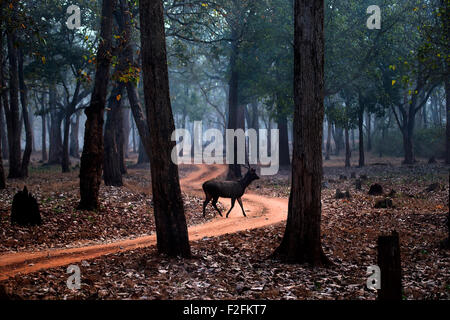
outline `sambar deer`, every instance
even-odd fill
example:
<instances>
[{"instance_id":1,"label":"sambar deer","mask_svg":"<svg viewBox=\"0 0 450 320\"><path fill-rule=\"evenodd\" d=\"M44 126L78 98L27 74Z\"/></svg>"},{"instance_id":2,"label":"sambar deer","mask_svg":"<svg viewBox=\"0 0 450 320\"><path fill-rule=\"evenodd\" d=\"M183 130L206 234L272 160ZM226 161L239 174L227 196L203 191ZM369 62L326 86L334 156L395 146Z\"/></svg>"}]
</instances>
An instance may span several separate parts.
<instances>
[{"instance_id":1,"label":"sambar deer","mask_svg":"<svg viewBox=\"0 0 450 320\"><path fill-rule=\"evenodd\" d=\"M237 200L242 210L243 215L246 217L241 198L245 191L252 181L259 179L255 169L248 166L247 167L248 170L244 177L237 181L222 181L214 179L206 181L202 186L206 196L206 198L203 204L203 215L205 218L205 211L206 207L212 198L212 205L217 211L221 217L223 217L221 211L217 207L217 202L219 197L226 198L231 198L231 207L227 213L226 216L227 219L229 214L233 208L236 200Z\"/></svg>"}]
</instances>

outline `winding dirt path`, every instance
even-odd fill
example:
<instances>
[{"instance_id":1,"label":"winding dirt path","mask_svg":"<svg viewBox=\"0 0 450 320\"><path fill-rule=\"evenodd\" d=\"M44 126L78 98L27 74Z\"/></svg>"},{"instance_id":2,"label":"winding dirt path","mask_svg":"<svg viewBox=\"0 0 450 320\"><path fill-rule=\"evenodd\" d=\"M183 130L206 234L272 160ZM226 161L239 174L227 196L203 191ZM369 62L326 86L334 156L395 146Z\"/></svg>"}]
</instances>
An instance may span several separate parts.
<instances>
[{"instance_id":1,"label":"winding dirt path","mask_svg":"<svg viewBox=\"0 0 450 320\"><path fill-rule=\"evenodd\" d=\"M0 255L0 280L4 280L19 274L25 274L37 271L71 264L114 253L156 245L156 234L124 240L111 243L102 243L74 248L49 249L35 252L27 252L11 253ZM243 196L244 207L248 217L243 217L240 207L236 204L228 219L219 216L207 223L189 227L189 239L193 241L208 237L213 237L249 229L259 228L286 220L288 199L272 198L250 193ZM179 181L184 192L189 194L203 197L203 192L201 186L204 181L223 175L226 171L226 165L216 165L210 166L202 165L196 167L198 169ZM222 204L229 210L230 199L220 199Z\"/></svg>"}]
</instances>

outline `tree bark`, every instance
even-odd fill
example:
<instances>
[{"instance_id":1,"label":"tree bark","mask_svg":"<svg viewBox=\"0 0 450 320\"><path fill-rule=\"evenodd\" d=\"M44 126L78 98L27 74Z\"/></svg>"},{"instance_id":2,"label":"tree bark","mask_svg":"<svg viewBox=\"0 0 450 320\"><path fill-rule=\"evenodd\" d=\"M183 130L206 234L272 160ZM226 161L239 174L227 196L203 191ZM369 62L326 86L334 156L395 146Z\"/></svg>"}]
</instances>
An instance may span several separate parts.
<instances>
[{"instance_id":1,"label":"tree bark","mask_svg":"<svg viewBox=\"0 0 450 320\"><path fill-rule=\"evenodd\" d=\"M151 152L150 156L153 199L157 238L157 247L159 252L172 256L190 257L190 249L186 222L179 181L178 168L171 160L171 153L176 143L170 139L175 128L170 99L165 36L163 10L163 4L161 0L141 0L139 4L140 16L142 58L145 100L148 126L150 130L151 147L159 152Z\"/></svg>"},{"instance_id":2,"label":"tree bark","mask_svg":"<svg viewBox=\"0 0 450 320\"><path fill-rule=\"evenodd\" d=\"M23 54L22 50L19 50L19 58L18 65L19 79L20 97L22 109L22 117L24 121L26 140L25 148L22 159L21 168L21 173L22 177L28 177L28 167L30 162L33 145L33 131L29 113L28 110L28 96L27 98L28 91L25 82L23 70Z\"/></svg>"},{"instance_id":3,"label":"tree bark","mask_svg":"<svg viewBox=\"0 0 450 320\"><path fill-rule=\"evenodd\" d=\"M380 267L381 277L381 288L378 292L378 300L402 300L401 269L400 250L398 233L394 231L391 236L380 236L378 239L378 266Z\"/></svg>"},{"instance_id":4,"label":"tree bark","mask_svg":"<svg viewBox=\"0 0 450 320\"><path fill-rule=\"evenodd\" d=\"M238 99L239 91L239 75L237 63L239 52L239 48L237 39L238 33L233 27L232 29L231 36L233 40L231 42L230 69L231 75L229 81L228 108L228 120L227 129L237 130L239 127L238 123L239 103ZM242 177L241 166L237 162L238 157L237 152L237 142L235 138L234 145L234 156L233 163L228 165L227 179L230 180L236 179Z\"/></svg>"},{"instance_id":5,"label":"tree bark","mask_svg":"<svg viewBox=\"0 0 450 320\"><path fill-rule=\"evenodd\" d=\"M121 162L120 151L120 131L121 129L120 122L122 115L122 107L121 109L122 99L117 99L116 97L122 94L124 87L122 84L117 84L115 88L112 91L109 100L109 104L104 134L104 148L105 152L104 159L104 171L103 173L105 185L119 187L123 186L122 174L120 160Z\"/></svg>"},{"instance_id":6,"label":"tree bark","mask_svg":"<svg viewBox=\"0 0 450 320\"><path fill-rule=\"evenodd\" d=\"M79 143L78 136L79 132L80 114L76 112L75 117L75 121L70 124L71 128L70 135L70 147L69 152L70 156L75 157L73 158L78 158L80 157L79 152Z\"/></svg>"},{"instance_id":7,"label":"tree bark","mask_svg":"<svg viewBox=\"0 0 450 320\"><path fill-rule=\"evenodd\" d=\"M42 157L42 161L45 162L48 160L47 155L47 149L46 136L47 130L46 119L46 115L44 105L44 95L42 95L41 110L41 121L42 125L41 140L42 140L41 145Z\"/></svg>"},{"instance_id":8,"label":"tree bark","mask_svg":"<svg viewBox=\"0 0 450 320\"><path fill-rule=\"evenodd\" d=\"M84 143L83 151L81 159L80 176L80 191L81 199L77 209L88 210L96 210L99 206L99 190L101 182L104 151L103 144L103 125L104 121L103 117L110 74L109 70L112 58L111 54L112 42L113 8L114 10L117 0L103 0L100 36L101 41L98 48L97 57L97 63L94 87L89 107L85 111L87 118L85 126Z\"/></svg>"},{"instance_id":9,"label":"tree bark","mask_svg":"<svg viewBox=\"0 0 450 320\"><path fill-rule=\"evenodd\" d=\"M289 200L287 224L283 240L272 256L286 262L297 263L308 263L314 266L328 264L329 261L322 251L320 226L321 222L321 194L322 160L321 146L322 142L324 109L324 32L323 28L324 14L324 1L295 0L294 9L295 31L294 40L294 142L292 168L292 182Z\"/></svg>"},{"instance_id":10,"label":"tree bark","mask_svg":"<svg viewBox=\"0 0 450 320\"><path fill-rule=\"evenodd\" d=\"M280 162L280 166L284 166L286 167L290 166L290 155L289 151L288 130L287 119L285 115L280 115L278 118L279 140L280 144L279 149L280 154L279 155Z\"/></svg>"},{"instance_id":11,"label":"tree bark","mask_svg":"<svg viewBox=\"0 0 450 320\"><path fill-rule=\"evenodd\" d=\"M4 105L4 109L8 111L5 113L8 124L9 160L9 173L8 178L22 178L21 155L21 126L19 106L19 88L18 65L18 55L17 50L15 47L16 38L12 30L8 30L7 35L9 62L9 91L10 95L9 100L9 110L7 105Z\"/></svg>"},{"instance_id":12,"label":"tree bark","mask_svg":"<svg viewBox=\"0 0 450 320\"><path fill-rule=\"evenodd\" d=\"M63 119L63 114L57 108L57 104L56 89L55 84L52 84L49 90L49 96L50 122L49 143L49 147L48 164L61 164L63 156L63 145L61 127L61 123Z\"/></svg>"},{"instance_id":13,"label":"tree bark","mask_svg":"<svg viewBox=\"0 0 450 320\"><path fill-rule=\"evenodd\" d=\"M130 120L130 109L128 108L123 108L123 117L122 115L123 121L123 155L125 159L129 159L129 142L131 129Z\"/></svg>"}]
</instances>

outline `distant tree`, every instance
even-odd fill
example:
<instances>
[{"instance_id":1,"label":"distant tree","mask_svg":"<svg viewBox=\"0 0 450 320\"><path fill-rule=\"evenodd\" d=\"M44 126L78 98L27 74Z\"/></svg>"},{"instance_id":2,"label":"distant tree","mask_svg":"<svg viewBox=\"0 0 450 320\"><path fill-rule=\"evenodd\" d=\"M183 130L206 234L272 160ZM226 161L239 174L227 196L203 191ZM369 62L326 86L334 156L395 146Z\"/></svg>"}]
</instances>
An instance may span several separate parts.
<instances>
[{"instance_id":1,"label":"distant tree","mask_svg":"<svg viewBox=\"0 0 450 320\"><path fill-rule=\"evenodd\" d=\"M283 239L279 247L275 251L273 256L287 262L298 263L309 263L314 266L327 264L329 262L322 250L320 229L321 218L322 140L323 129L324 107L324 1L294 0L294 11L294 100L295 104L294 113L294 141L292 165L292 181L289 201L287 225Z\"/></svg>"},{"instance_id":2,"label":"distant tree","mask_svg":"<svg viewBox=\"0 0 450 320\"><path fill-rule=\"evenodd\" d=\"M190 257L190 249L187 228L179 181L178 168L171 160L171 151L175 146L175 142L171 140L172 133L175 129L170 100L165 35L163 9L162 0L140 0L139 4L140 14L142 61L143 68L144 90L148 124L150 131L151 148L159 152L151 152L150 157L153 198L157 237L157 247L159 252L172 256Z\"/></svg>"},{"instance_id":3,"label":"distant tree","mask_svg":"<svg viewBox=\"0 0 450 320\"><path fill-rule=\"evenodd\" d=\"M98 200L102 174L103 160L104 153L103 136L104 111L110 74L109 70L112 57L111 46L112 48L112 37L113 11L116 5L116 0L103 0L102 7L102 15L100 33L101 40L99 45L96 59L97 64L94 87L89 107L85 111L87 118L85 126L85 130L83 151L81 159L80 176L80 194L81 198L78 209L85 210L93 210L98 209L99 205Z\"/></svg>"}]
</instances>

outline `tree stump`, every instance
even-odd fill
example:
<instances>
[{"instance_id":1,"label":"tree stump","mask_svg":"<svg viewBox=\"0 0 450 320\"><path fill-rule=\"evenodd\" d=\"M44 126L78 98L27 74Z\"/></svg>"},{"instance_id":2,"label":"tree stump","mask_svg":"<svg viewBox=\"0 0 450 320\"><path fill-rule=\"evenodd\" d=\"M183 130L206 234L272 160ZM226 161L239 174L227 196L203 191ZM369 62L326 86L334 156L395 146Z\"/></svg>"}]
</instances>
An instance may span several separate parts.
<instances>
[{"instance_id":1,"label":"tree stump","mask_svg":"<svg viewBox=\"0 0 450 320\"><path fill-rule=\"evenodd\" d=\"M400 251L399 240L399 234L394 230L390 236L379 236L378 241L378 266L380 267L381 277L381 288L378 292L378 300L402 300L401 267Z\"/></svg>"},{"instance_id":2,"label":"tree stump","mask_svg":"<svg viewBox=\"0 0 450 320\"><path fill-rule=\"evenodd\" d=\"M382 195L383 193L383 189L381 185L376 183L372 185L371 186L368 193L370 195Z\"/></svg>"},{"instance_id":3,"label":"tree stump","mask_svg":"<svg viewBox=\"0 0 450 320\"><path fill-rule=\"evenodd\" d=\"M37 201L28 191L25 185L24 190L18 192L13 198L11 213L11 224L17 224L21 226L25 226L30 225L32 226L41 224L41 218L39 208Z\"/></svg>"}]
</instances>

